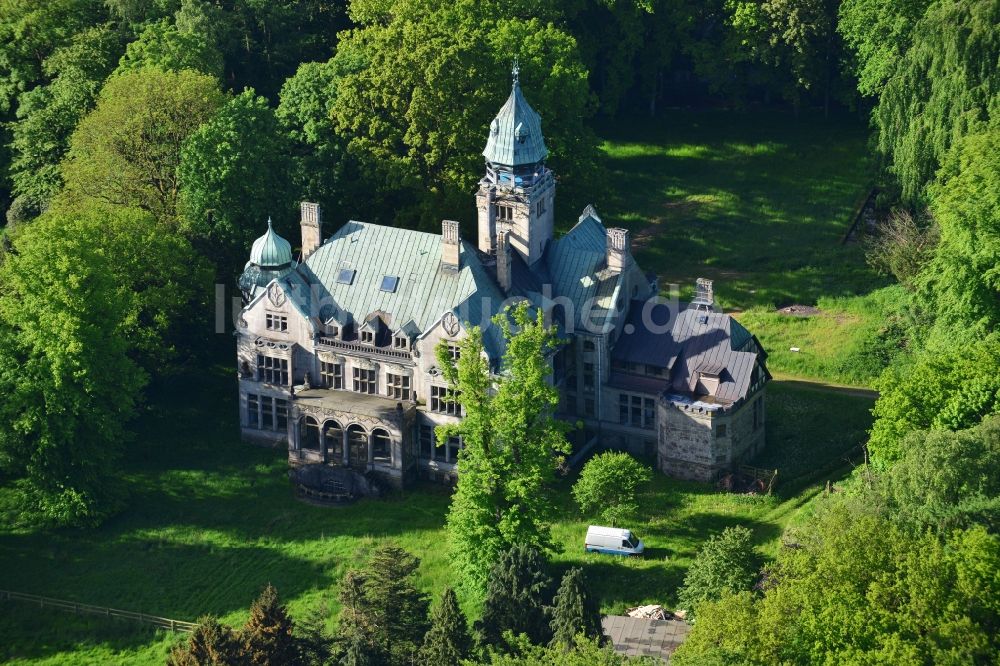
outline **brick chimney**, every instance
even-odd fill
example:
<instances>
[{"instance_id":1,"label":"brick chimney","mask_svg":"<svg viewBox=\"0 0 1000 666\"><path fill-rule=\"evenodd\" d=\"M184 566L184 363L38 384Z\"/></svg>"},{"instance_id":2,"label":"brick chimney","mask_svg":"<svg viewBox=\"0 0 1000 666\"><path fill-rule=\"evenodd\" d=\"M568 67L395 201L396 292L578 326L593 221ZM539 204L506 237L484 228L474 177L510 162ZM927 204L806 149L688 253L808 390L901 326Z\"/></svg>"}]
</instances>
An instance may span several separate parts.
<instances>
[{"instance_id":1,"label":"brick chimney","mask_svg":"<svg viewBox=\"0 0 1000 666\"><path fill-rule=\"evenodd\" d=\"M302 202L300 208L301 246L301 260L304 262L322 243L322 228L321 211L318 203Z\"/></svg>"},{"instance_id":2,"label":"brick chimney","mask_svg":"<svg viewBox=\"0 0 1000 666\"><path fill-rule=\"evenodd\" d=\"M459 224L457 221L443 220L442 225L441 263L445 267L456 270L460 268L459 254L460 256L460 241Z\"/></svg>"},{"instance_id":3,"label":"brick chimney","mask_svg":"<svg viewBox=\"0 0 1000 666\"><path fill-rule=\"evenodd\" d=\"M512 279L511 254L508 236L508 232L502 231L497 234L496 241L496 255L497 277L498 283L505 293L510 291Z\"/></svg>"},{"instance_id":4,"label":"brick chimney","mask_svg":"<svg viewBox=\"0 0 1000 666\"><path fill-rule=\"evenodd\" d=\"M632 260L631 251L631 240L629 231L622 228L611 228L607 230L607 266L613 273L620 273L630 265Z\"/></svg>"}]
</instances>

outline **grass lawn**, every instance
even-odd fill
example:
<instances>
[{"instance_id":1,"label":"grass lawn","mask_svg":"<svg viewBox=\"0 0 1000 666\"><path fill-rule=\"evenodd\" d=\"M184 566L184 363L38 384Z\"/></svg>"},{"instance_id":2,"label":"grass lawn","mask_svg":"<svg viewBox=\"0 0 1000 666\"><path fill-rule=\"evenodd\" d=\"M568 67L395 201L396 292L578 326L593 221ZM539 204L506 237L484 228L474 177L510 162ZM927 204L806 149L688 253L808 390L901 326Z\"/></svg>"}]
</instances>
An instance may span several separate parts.
<instances>
[{"instance_id":1,"label":"grass lawn","mask_svg":"<svg viewBox=\"0 0 1000 666\"><path fill-rule=\"evenodd\" d=\"M455 581L447 563L443 525L449 499L447 489L428 485L395 497L337 508L314 507L295 500L287 480L284 453L241 445L238 440L235 392L228 369L221 369L196 383L180 377L159 388L141 424L141 442L130 449L127 476L133 494L128 510L97 530L32 531L7 528L0 529L0 587L183 619L214 613L235 624L244 621L248 605L264 583L273 582L297 615L327 596L335 613L335 589L345 570L360 563L374 543L390 538L421 557L420 585L435 595ZM570 478L559 482L561 516L552 529L564 551L554 557L555 568L583 565L605 611L616 612L636 603L671 603L693 555L708 536L736 523L751 526L764 553L774 554L781 531L819 491L826 479L842 474L842 458L864 438L870 398L821 392L775 381L769 396L768 438L772 443L760 463L779 467L783 484L772 498L721 494L708 485L675 481L658 475L645 503L644 516L633 526L649 545L646 557L628 560L581 552L587 520L578 515L569 498ZM22 663L162 663L174 636L121 621L84 618L14 602L0 607L0 660ZM462 598L467 612L478 613L475 600ZM0 489L0 506L11 497ZM809 476L818 467L825 475Z\"/></svg>"},{"instance_id":2,"label":"grass lawn","mask_svg":"<svg viewBox=\"0 0 1000 666\"><path fill-rule=\"evenodd\" d=\"M798 120L788 113L674 110L653 119L617 120L598 131L603 140L604 199L594 201L608 226L623 226L632 230L637 261L660 276L661 287L674 282L689 291L698 276L716 279L716 293L725 307L738 309L794 303L815 304L820 297L867 293L878 281L868 268L858 247L840 245L855 206L864 196L872 176L866 152L867 127L854 117L833 117L828 120L804 113Z\"/></svg>"}]
</instances>

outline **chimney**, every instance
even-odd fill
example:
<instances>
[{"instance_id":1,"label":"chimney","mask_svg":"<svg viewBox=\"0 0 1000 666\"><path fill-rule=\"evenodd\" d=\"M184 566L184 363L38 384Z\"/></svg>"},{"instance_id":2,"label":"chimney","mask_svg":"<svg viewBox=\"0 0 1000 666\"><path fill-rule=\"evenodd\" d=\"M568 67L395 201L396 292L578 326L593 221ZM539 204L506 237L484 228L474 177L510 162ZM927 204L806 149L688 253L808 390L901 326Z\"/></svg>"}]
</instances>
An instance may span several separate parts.
<instances>
[{"instance_id":1,"label":"chimney","mask_svg":"<svg viewBox=\"0 0 1000 666\"><path fill-rule=\"evenodd\" d=\"M697 278L695 296L690 304L697 309L702 310L714 311L715 309L713 281L705 278Z\"/></svg>"},{"instance_id":2,"label":"chimney","mask_svg":"<svg viewBox=\"0 0 1000 666\"><path fill-rule=\"evenodd\" d=\"M316 203L302 202L300 208L301 246L301 259L303 262L322 244L322 226L320 206Z\"/></svg>"},{"instance_id":3,"label":"chimney","mask_svg":"<svg viewBox=\"0 0 1000 666\"><path fill-rule=\"evenodd\" d=\"M496 256L497 278L500 287L506 292L510 292L512 277L511 256L508 235L509 232L502 231L497 234L496 241Z\"/></svg>"},{"instance_id":4,"label":"chimney","mask_svg":"<svg viewBox=\"0 0 1000 666\"><path fill-rule=\"evenodd\" d=\"M442 233L441 262L443 266L454 270L458 270L460 266L459 258L460 250L460 244L459 223L455 221L447 220L442 221Z\"/></svg>"},{"instance_id":5,"label":"chimney","mask_svg":"<svg viewBox=\"0 0 1000 666\"><path fill-rule=\"evenodd\" d=\"M631 264L632 259L631 252L631 245L630 232L622 228L611 228L607 230L607 266L613 273L620 273Z\"/></svg>"}]
</instances>

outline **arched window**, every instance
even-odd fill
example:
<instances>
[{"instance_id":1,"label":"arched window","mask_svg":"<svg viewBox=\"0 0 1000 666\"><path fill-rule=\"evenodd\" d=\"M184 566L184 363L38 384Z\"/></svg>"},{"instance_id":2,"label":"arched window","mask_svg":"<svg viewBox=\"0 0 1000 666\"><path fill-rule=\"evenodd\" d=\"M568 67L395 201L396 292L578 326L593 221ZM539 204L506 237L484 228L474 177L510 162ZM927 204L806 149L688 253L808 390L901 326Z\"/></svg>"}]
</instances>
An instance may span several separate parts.
<instances>
[{"instance_id":1,"label":"arched window","mask_svg":"<svg viewBox=\"0 0 1000 666\"><path fill-rule=\"evenodd\" d=\"M313 417L307 416L300 421L299 448L303 450L319 451L320 447L319 430L317 421Z\"/></svg>"},{"instance_id":2,"label":"arched window","mask_svg":"<svg viewBox=\"0 0 1000 666\"><path fill-rule=\"evenodd\" d=\"M391 440L388 432L382 429L376 429L372 431L373 447L373 457L375 462L386 463L391 463Z\"/></svg>"},{"instance_id":3,"label":"arched window","mask_svg":"<svg viewBox=\"0 0 1000 666\"><path fill-rule=\"evenodd\" d=\"M328 421L324 423L322 432L327 454L327 462L337 464L341 464L343 460L343 431L341 425L335 421Z\"/></svg>"},{"instance_id":4,"label":"arched window","mask_svg":"<svg viewBox=\"0 0 1000 666\"><path fill-rule=\"evenodd\" d=\"M368 462L368 433L360 426L355 424L350 426L348 430L349 462L351 466L355 467L364 468Z\"/></svg>"}]
</instances>

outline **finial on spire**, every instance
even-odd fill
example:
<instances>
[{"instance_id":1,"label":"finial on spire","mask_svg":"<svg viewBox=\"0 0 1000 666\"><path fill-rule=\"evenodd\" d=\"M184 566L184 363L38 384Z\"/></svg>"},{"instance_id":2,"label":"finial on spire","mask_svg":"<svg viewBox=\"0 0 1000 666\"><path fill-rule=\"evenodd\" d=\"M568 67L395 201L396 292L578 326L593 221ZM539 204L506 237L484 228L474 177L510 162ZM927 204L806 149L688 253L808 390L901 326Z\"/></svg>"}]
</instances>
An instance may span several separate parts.
<instances>
[{"instance_id":1,"label":"finial on spire","mask_svg":"<svg viewBox=\"0 0 1000 666\"><path fill-rule=\"evenodd\" d=\"M515 56L513 63L512 72L512 86L519 86L519 67L518 58Z\"/></svg>"},{"instance_id":2,"label":"finial on spire","mask_svg":"<svg viewBox=\"0 0 1000 666\"><path fill-rule=\"evenodd\" d=\"M270 216L268 218L268 223L267 223L270 230L272 227L272 220Z\"/></svg>"}]
</instances>

